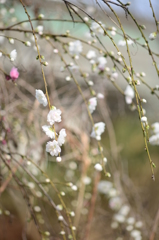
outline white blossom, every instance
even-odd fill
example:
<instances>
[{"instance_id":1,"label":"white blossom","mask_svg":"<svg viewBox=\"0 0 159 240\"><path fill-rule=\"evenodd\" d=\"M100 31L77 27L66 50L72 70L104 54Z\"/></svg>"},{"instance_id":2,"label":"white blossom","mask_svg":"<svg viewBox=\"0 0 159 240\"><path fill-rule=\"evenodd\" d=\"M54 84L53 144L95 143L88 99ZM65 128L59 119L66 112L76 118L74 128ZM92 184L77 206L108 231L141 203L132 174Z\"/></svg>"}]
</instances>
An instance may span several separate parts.
<instances>
[{"instance_id":1,"label":"white blossom","mask_svg":"<svg viewBox=\"0 0 159 240\"><path fill-rule=\"evenodd\" d=\"M118 77L118 73L117 72L113 72L111 75L111 76L113 79L117 79Z\"/></svg>"},{"instance_id":2,"label":"white blossom","mask_svg":"<svg viewBox=\"0 0 159 240\"><path fill-rule=\"evenodd\" d=\"M40 104L43 104L43 106L47 106L48 102L47 103L47 99L45 95L42 90L36 89L36 95L35 93L36 98Z\"/></svg>"},{"instance_id":3,"label":"white blossom","mask_svg":"<svg viewBox=\"0 0 159 240\"><path fill-rule=\"evenodd\" d=\"M103 169L101 164L97 163L98 164L95 164L94 168L98 171L102 171L102 169Z\"/></svg>"},{"instance_id":4,"label":"white blossom","mask_svg":"<svg viewBox=\"0 0 159 240\"><path fill-rule=\"evenodd\" d=\"M97 188L100 193L104 194L108 194L108 193L113 186L112 182L106 180L102 180L98 183L98 187Z\"/></svg>"},{"instance_id":5,"label":"white blossom","mask_svg":"<svg viewBox=\"0 0 159 240\"><path fill-rule=\"evenodd\" d=\"M69 51L71 55L79 55L82 51L83 47L81 41L77 40L78 41L70 42L69 45Z\"/></svg>"},{"instance_id":6,"label":"white blossom","mask_svg":"<svg viewBox=\"0 0 159 240\"><path fill-rule=\"evenodd\" d=\"M126 45L126 41L124 40L119 40L118 45L121 46L125 46ZM135 42L133 40L129 39L127 41L128 45L131 45Z\"/></svg>"},{"instance_id":7,"label":"white blossom","mask_svg":"<svg viewBox=\"0 0 159 240\"><path fill-rule=\"evenodd\" d=\"M13 38L9 38L9 42L12 44L14 44L14 39Z\"/></svg>"},{"instance_id":8,"label":"white blossom","mask_svg":"<svg viewBox=\"0 0 159 240\"><path fill-rule=\"evenodd\" d=\"M43 131L47 134L46 135L52 139L55 139L55 134L53 128L50 126L45 125L43 126L42 127Z\"/></svg>"},{"instance_id":9,"label":"white blossom","mask_svg":"<svg viewBox=\"0 0 159 240\"><path fill-rule=\"evenodd\" d=\"M127 223L131 225L133 225L135 222L135 218L134 217L130 217L127 219Z\"/></svg>"},{"instance_id":10,"label":"white blossom","mask_svg":"<svg viewBox=\"0 0 159 240\"><path fill-rule=\"evenodd\" d=\"M133 229L135 230L131 231L130 235L134 238L136 239L138 236L141 236L141 232L138 230Z\"/></svg>"},{"instance_id":11,"label":"white blossom","mask_svg":"<svg viewBox=\"0 0 159 240\"><path fill-rule=\"evenodd\" d=\"M159 122L156 122L152 124L151 127L152 129L154 134L159 134Z\"/></svg>"},{"instance_id":12,"label":"white blossom","mask_svg":"<svg viewBox=\"0 0 159 240\"><path fill-rule=\"evenodd\" d=\"M61 162L62 158L61 157L57 157L56 160L57 162Z\"/></svg>"},{"instance_id":13,"label":"white blossom","mask_svg":"<svg viewBox=\"0 0 159 240\"><path fill-rule=\"evenodd\" d=\"M10 55L10 59L12 62L16 59L17 55L17 53L16 49L15 49L11 51Z\"/></svg>"},{"instance_id":14,"label":"white blossom","mask_svg":"<svg viewBox=\"0 0 159 240\"><path fill-rule=\"evenodd\" d=\"M147 118L148 117L144 116L142 117L141 118L141 122L146 123L147 122Z\"/></svg>"},{"instance_id":15,"label":"white blossom","mask_svg":"<svg viewBox=\"0 0 159 240\"><path fill-rule=\"evenodd\" d=\"M150 40L154 40L155 39L157 35L156 32L152 32L154 33L150 33L149 38Z\"/></svg>"},{"instance_id":16,"label":"white blossom","mask_svg":"<svg viewBox=\"0 0 159 240\"><path fill-rule=\"evenodd\" d=\"M117 196L116 197L110 198L109 202L109 206L112 210L116 211L119 210L122 204L121 198Z\"/></svg>"},{"instance_id":17,"label":"white blossom","mask_svg":"<svg viewBox=\"0 0 159 240\"><path fill-rule=\"evenodd\" d=\"M90 98L88 102L88 107L91 114L93 113L96 108L97 104L97 98L95 97L91 98Z\"/></svg>"},{"instance_id":18,"label":"white blossom","mask_svg":"<svg viewBox=\"0 0 159 240\"><path fill-rule=\"evenodd\" d=\"M54 108L50 110L47 116L47 120L50 124L51 125L52 125L56 122L61 122L61 110L57 109L56 108L55 106Z\"/></svg>"},{"instance_id":19,"label":"white blossom","mask_svg":"<svg viewBox=\"0 0 159 240\"><path fill-rule=\"evenodd\" d=\"M126 44L125 40L119 40L118 45L121 46L125 46Z\"/></svg>"},{"instance_id":20,"label":"white blossom","mask_svg":"<svg viewBox=\"0 0 159 240\"><path fill-rule=\"evenodd\" d=\"M135 42L133 40L129 39L127 41L128 45L131 45Z\"/></svg>"},{"instance_id":21,"label":"white blossom","mask_svg":"<svg viewBox=\"0 0 159 240\"><path fill-rule=\"evenodd\" d=\"M135 96L133 88L129 85L126 87L125 93L124 91L125 96L125 100L127 104L131 104L132 102L132 100L134 97Z\"/></svg>"},{"instance_id":22,"label":"white blossom","mask_svg":"<svg viewBox=\"0 0 159 240\"><path fill-rule=\"evenodd\" d=\"M123 205L120 209L119 213L122 215L127 216L130 210L130 207L127 205Z\"/></svg>"},{"instance_id":23,"label":"white blossom","mask_svg":"<svg viewBox=\"0 0 159 240\"><path fill-rule=\"evenodd\" d=\"M2 52L0 52L0 57L2 57Z\"/></svg>"},{"instance_id":24,"label":"white blossom","mask_svg":"<svg viewBox=\"0 0 159 240\"><path fill-rule=\"evenodd\" d=\"M158 134L152 135L149 139L149 143L152 145L159 145L159 132Z\"/></svg>"},{"instance_id":25,"label":"white blossom","mask_svg":"<svg viewBox=\"0 0 159 240\"><path fill-rule=\"evenodd\" d=\"M86 56L88 59L91 59L96 57L96 55L95 51L91 50L89 50Z\"/></svg>"},{"instance_id":26,"label":"white blossom","mask_svg":"<svg viewBox=\"0 0 159 240\"><path fill-rule=\"evenodd\" d=\"M124 216L119 214L115 214L114 217L114 218L117 222L121 223L125 222L125 217Z\"/></svg>"},{"instance_id":27,"label":"white blossom","mask_svg":"<svg viewBox=\"0 0 159 240\"><path fill-rule=\"evenodd\" d=\"M36 30L39 34L43 34L43 27L44 26L40 25L38 26L37 26Z\"/></svg>"},{"instance_id":28,"label":"white blossom","mask_svg":"<svg viewBox=\"0 0 159 240\"><path fill-rule=\"evenodd\" d=\"M67 135L66 132L66 130L65 129L61 129L59 133L58 140L58 144L61 146L64 144L66 135Z\"/></svg>"},{"instance_id":29,"label":"white blossom","mask_svg":"<svg viewBox=\"0 0 159 240\"><path fill-rule=\"evenodd\" d=\"M24 44L26 45L24 46L30 47L31 46L31 42L30 41L26 41Z\"/></svg>"},{"instance_id":30,"label":"white blossom","mask_svg":"<svg viewBox=\"0 0 159 240\"><path fill-rule=\"evenodd\" d=\"M91 137L96 138L98 140L102 139L101 138L101 134L104 132L105 128L105 123L101 122L94 124L94 126L92 130Z\"/></svg>"},{"instance_id":31,"label":"white blossom","mask_svg":"<svg viewBox=\"0 0 159 240\"><path fill-rule=\"evenodd\" d=\"M102 29L102 27L104 28L106 26L100 22L99 22L101 24L101 26L97 22L92 22L92 24L91 24L91 29L92 31L98 31L100 34L104 34L104 30ZM101 27L101 26L103 26Z\"/></svg>"},{"instance_id":32,"label":"white blossom","mask_svg":"<svg viewBox=\"0 0 159 240\"><path fill-rule=\"evenodd\" d=\"M97 96L97 98L102 99L104 99L104 95L102 93L98 93Z\"/></svg>"},{"instance_id":33,"label":"white blossom","mask_svg":"<svg viewBox=\"0 0 159 240\"><path fill-rule=\"evenodd\" d=\"M107 62L106 58L101 56L101 57L98 58L98 66L99 70L104 71L105 67L105 66Z\"/></svg>"},{"instance_id":34,"label":"white blossom","mask_svg":"<svg viewBox=\"0 0 159 240\"><path fill-rule=\"evenodd\" d=\"M55 140L47 142L46 147L46 152L47 152L51 153L49 154L53 156L58 156L58 155L61 151L61 150L60 146L59 146L57 141Z\"/></svg>"}]
</instances>

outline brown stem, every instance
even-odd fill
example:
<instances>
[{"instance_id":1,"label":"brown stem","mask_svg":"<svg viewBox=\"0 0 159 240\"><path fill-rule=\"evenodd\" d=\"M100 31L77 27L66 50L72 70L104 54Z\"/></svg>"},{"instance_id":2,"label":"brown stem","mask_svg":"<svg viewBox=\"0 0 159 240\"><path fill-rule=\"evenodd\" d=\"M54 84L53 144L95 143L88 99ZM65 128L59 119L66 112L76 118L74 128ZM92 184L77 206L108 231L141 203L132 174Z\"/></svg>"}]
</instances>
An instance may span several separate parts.
<instances>
[{"instance_id":1,"label":"brown stem","mask_svg":"<svg viewBox=\"0 0 159 240\"><path fill-rule=\"evenodd\" d=\"M154 222L152 228L150 235L150 236L149 240L154 240L157 227L158 227L159 215L159 208L158 208Z\"/></svg>"},{"instance_id":2,"label":"brown stem","mask_svg":"<svg viewBox=\"0 0 159 240\"><path fill-rule=\"evenodd\" d=\"M88 218L85 232L85 236L86 237L82 238L86 240L89 239L90 232L91 228L91 225L93 218L95 206L97 195L97 188L99 180L100 180L101 174L100 172L96 172L95 178L94 181L94 186L91 200L91 204L88 216Z\"/></svg>"}]
</instances>

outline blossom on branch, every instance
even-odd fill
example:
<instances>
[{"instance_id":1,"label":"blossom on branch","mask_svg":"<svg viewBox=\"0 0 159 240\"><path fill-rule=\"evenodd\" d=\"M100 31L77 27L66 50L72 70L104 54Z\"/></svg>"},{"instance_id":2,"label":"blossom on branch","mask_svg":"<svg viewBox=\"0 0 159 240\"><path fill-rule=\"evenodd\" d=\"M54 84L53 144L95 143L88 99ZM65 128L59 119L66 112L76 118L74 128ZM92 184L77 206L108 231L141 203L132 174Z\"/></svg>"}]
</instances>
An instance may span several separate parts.
<instances>
[{"instance_id":1,"label":"blossom on branch","mask_svg":"<svg viewBox=\"0 0 159 240\"><path fill-rule=\"evenodd\" d=\"M61 129L59 133L58 140L58 144L61 146L64 144L66 135L67 135L66 132L66 130L65 129Z\"/></svg>"},{"instance_id":2,"label":"blossom on branch","mask_svg":"<svg viewBox=\"0 0 159 240\"><path fill-rule=\"evenodd\" d=\"M61 122L61 110L57 109L55 108L57 107L53 107L53 109L51 109L47 116L47 120L50 124L51 125L52 125L56 122Z\"/></svg>"},{"instance_id":3,"label":"blossom on branch","mask_svg":"<svg viewBox=\"0 0 159 240\"><path fill-rule=\"evenodd\" d=\"M70 42L69 45L69 51L71 55L79 55L82 51L83 47L81 41L77 40L78 41Z\"/></svg>"},{"instance_id":4,"label":"blossom on branch","mask_svg":"<svg viewBox=\"0 0 159 240\"><path fill-rule=\"evenodd\" d=\"M97 98L95 97L91 98L90 98L88 102L88 107L91 114L93 113L96 108L97 104Z\"/></svg>"},{"instance_id":5,"label":"blossom on branch","mask_svg":"<svg viewBox=\"0 0 159 240\"><path fill-rule=\"evenodd\" d=\"M59 146L57 141L55 140L47 142L46 147L46 152L47 152L51 153L49 154L53 156L58 156L58 155L61 151L61 150L60 146Z\"/></svg>"},{"instance_id":6,"label":"blossom on branch","mask_svg":"<svg viewBox=\"0 0 159 240\"><path fill-rule=\"evenodd\" d=\"M13 67L10 72L10 78L14 81L19 77L19 73L17 69L18 68Z\"/></svg>"},{"instance_id":7,"label":"blossom on branch","mask_svg":"<svg viewBox=\"0 0 159 240\"><path fill-rule=\"evenodd\" d=\"M105 128L105 123L101 122L94 124L94 126L92 130L91 137L98 139L96 140L101 140L101 134L104 132Z\"/></svg>"},{"instance_id":8,"label":"blossom on branch","mask_svg":"<svg viewBox=\"0 0 159 240\"><path fill-rule=\"evenodd\" d=\"M48 102L47 103L47 99L45 95L42 90L37 89L39 90L37 90L36 88L36 98L40 104L43 104L43 106L47 106Z\"/></svg>"},{"instance_id":9,"label":"blossom on branch","mask_svg":"<svg viewBox=\"0 0 159 240\"><path fill-rule=\"evenodd\" d=\"M125 90L124 95L125 93L125 100L127 104L131 104L132 102L132 100L134 97L135 96L133 88L129 85L128 85Z\"/></svg>"},{"instance_id":10,"label":"blossom on branch","mask_svg":"<svg viewBox=\"0 0 159 240\"><path fill-rule=\"evenodd\" d=\"M50 126L45 125L43 126L42 127L43 131L47 134L46 135L52 139L55 139L55 134L53 128Z\"/></svg>"}]
</instances>

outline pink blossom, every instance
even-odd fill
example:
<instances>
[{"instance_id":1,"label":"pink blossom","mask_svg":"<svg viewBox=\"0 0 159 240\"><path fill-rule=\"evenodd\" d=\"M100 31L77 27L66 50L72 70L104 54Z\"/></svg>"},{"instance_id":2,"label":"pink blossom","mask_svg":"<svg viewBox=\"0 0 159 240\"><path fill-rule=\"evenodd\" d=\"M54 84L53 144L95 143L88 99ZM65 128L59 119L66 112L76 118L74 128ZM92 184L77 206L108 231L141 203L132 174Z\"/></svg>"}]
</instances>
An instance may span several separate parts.
<instances>
[{"instance_id":1,"label":"pink blossom","mask_svg":"<svg viewBox=\"0 0 159 240\"><path fill-rule=\"evenodd\" d=\"M15 80L19 77L19 73L17 69L18 68L13 67L10 72L10 76L13 81Z\"/></svg>"}]
</instances>

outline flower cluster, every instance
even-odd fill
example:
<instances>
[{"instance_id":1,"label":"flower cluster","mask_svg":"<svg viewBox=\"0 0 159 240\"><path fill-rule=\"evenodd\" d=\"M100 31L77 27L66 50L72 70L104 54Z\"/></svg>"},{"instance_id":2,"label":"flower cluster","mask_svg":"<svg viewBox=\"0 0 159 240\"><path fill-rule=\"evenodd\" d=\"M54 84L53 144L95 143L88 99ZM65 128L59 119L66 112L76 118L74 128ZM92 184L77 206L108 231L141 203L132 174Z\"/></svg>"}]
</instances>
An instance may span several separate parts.
<instances>
[{"instance_id":1,"label":"flower cluster","mask_svg":"<svg viewBox=\"0 0 159 240\"><path fill-rule=\"evenodd\" d=\"M159 145L159 122L157 122L151 125L151 126L153 133L153 134L149 139L150 144L153 145Z\"/></svg>"},{"instance_id":2,"label":"flower cluster","mask_svg":"<svg viewBox=\"0 0 159 240\"><path fill-rule=\"evenodd\" d=\"M57 157L57 161L60 162L61 160L60 154L61 150L61 146L63 145L65 141L66 133L65 129L61 129L58 135L55 130L54 125L57 122L61 122L61 110L57 109L53 105L47 116L47 122L51 125L46 125L42 126L42 129L48 137L52 139L52 141L47 142L46 147L46 152L48 152L53 156L58 156L59 154L59 157ZM40 103L44 105L42 106L46 106L47 104L47 100L45 94L40 90L36 90L36 98L39 102Z\"/></svg>"},{"instance_id":3,"label":"flower cluster","mask_svg":"<svg viewBox=\"0 0 159 240\"><path fill-rule=\"evenodd\" d=\"M120 191L119 193L115 187L114 187L112 182L104 180L103 180L98 183L98 192L105 195L109 200L109 205L110 209L114 211L113 220L111 224L111 226L113 229L117 229L122 224L124 224L127 232L129 232L132 239L137 240L142 240L141 231L140 229L144 226L143 225L142 221L138 220L136 220L134 216L131 215L131 209L129 205L125 203L124 202L121 196Z\"/></svg>"}]
</instances>

